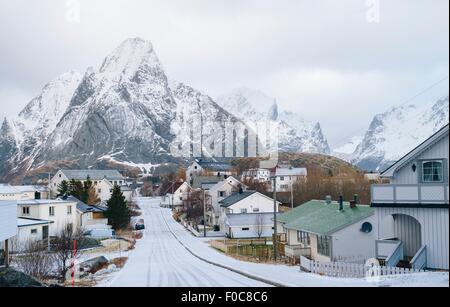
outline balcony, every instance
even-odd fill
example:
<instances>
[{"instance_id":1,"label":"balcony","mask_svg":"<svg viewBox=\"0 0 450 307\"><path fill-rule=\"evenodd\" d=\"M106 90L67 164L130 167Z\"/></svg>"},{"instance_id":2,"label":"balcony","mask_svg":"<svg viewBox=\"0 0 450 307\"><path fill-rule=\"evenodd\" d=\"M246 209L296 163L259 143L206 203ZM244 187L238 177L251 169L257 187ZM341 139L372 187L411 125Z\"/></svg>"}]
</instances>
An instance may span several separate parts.
<instances>
[{"instance_id":1,"label":"balcony","mask_svg":"<svg viewBox=\"0 0 450 307\"><path fill-rule=\"evenodd\" d=\"M285 254L287 257L294 258L298 258L301 256L307 257L311 257L311 248L309 247L305 247L302 245L286 245L285 248Z\"/></svg>"},{"instance_id":2,"label":"balcony","mask_svg":"<svg viewBox=\"0 0 450 307\"><path fill-rule=\"evenodd\" d=\"M375 185L371 185L371 201L372 205L397 205L401 206L402 204L406 205L439 205L443 207L448 206L449 202L449 185L447 184L428 184L406 185L385 184Z\"/></svg>"}]
</instances>

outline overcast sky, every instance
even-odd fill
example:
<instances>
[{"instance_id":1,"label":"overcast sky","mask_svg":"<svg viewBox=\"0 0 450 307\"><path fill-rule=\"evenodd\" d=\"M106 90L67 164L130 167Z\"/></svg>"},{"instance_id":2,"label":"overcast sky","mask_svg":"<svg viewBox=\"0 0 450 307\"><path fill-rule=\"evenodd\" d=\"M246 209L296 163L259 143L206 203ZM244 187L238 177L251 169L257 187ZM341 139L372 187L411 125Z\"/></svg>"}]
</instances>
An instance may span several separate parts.
<instances>
[{"instance_id":1,"label":"overcast sky","mask_svg":"<svg viewBox=\"0 0 450 307\"><path fill-rule=\"evenodd\" d=\"M170 78L183 81L215 97L241 86L258 89L276 98L283 109L299 112L307 119L320 122L327 137L332 145L340 145L348 136L364 133L374 115L404 101L449 75L449 0L439 0L217 0L0 0L0 117L16 115L30 99L39 94L44 84L64 72L74 69L84 73L87 67L100 65L104 57L126 38L139 36L152 42ZM448 94L448 78L412 101L418 104ZM78 23L76 9L77 1L80 5L80 18Z\"/></svg>"}]
</instances>

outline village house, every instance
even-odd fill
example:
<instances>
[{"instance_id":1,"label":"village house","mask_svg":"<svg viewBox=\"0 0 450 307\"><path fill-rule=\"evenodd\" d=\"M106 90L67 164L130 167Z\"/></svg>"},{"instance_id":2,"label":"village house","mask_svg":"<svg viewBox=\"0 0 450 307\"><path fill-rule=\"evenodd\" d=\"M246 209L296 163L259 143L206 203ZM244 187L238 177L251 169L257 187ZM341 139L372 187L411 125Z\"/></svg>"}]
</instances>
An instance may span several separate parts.
<instances>
[{"instance_id":1,"label":"village house","mask_svg":"<svg viewBox=\"0 0 450 307\"><path fill-rule=\"evenodd\" d=\"M44 220L28 218L17 218L17 235L11 239L10 251L16 253L25 251L30 243L37 242L46 241L49 237L49 231L50 225L54 223L53 221Z\"/></svg>"},{"instance_id":2,"label":"village house","mask_svg":"<svg viewBox=\"0 0 450 307\"><path fill-rule=\"evenodd\" d=\"M247 187L242 183L238 180L233 177L229 177L209 187L207 191L207 199L208 209L206 213L206 217L207 225L211 225L214 226L219 225L220 211L220 201L241 190L245 191Z\"/></svg>"},{"instance_id":3,"label":"village house","mask_svg":"<svg viewBox=\"0 0 450 307\"><path fill-rule=\"evenodd\" d=\"M77 228L78 223L77 222L76 201L62 200L23 200L17 201L16 217L49 221L54 222L50 224L49 233L50 236L55 236L67 226L71 227L75 231Z\"/></svg>"},{"instance_id":4,"label":"village house","mask_svg":"<svg viewBox=\"0 0 450 307\"><path fill-rule=\"evenodd\" d=\"M254 168L256 169L249 169L244 171L241 177L241 180L246 181L252 181L261 183L270 182L271 175L271 171L268 169L258 168Z\"/></svg>"},{"instance_id":5,"label":"village house","mask_svg":"<svg viewBox=\"0 0 450 307\"><path fill-rule=\"evenodd\" d=\"M277 231L283 239L285 256L298 260L301 255L317 261L329 262L346 260L350 262L357 260L373 258L375 254L375 222L374 209L369 206L357 204L357 200L352 200L349 204L341 199L337 202L328 197L327 200L312 200L277 217Z\"/></svg>"},{"instance_id":6,"label":"village house","mask_svg":"<svg viewBox=\"0 0 450 307\"><path fill-rule=\"evenodd\" d=\"M13 186L14 188L18 190L22 193L23 197L22 199L46 199L50 198L50 195L48 186L40 185L25 185L21 186Z\"/></svg>"},{"instance_id":7,"label":"village house","mask_svg":"<svg viewBox=\"0 0 450 307\"><path fill-rule=\"evenodd\" d=\"M235 176L237 175L237 172L233 166L226 160L220 161L212 159L203 158L194 160L191 164L186 170L186 179L191 186L195 177L200 176L214 176L218 177Z\"/></svg>"},{"instance_id":8,"label":"village house","mask_svg":"<svg viewBox=\"0 0 450 307\"><path fill-rule=\"evenodd\" d=\"M109 200L114 186L115 185L122 187L126 186L125 178L116 170L59 170L53 177L50 182L51 194L54 196L56 196L58 192L58 188L62 181L71 182L69 181L74 180L81 181L83 184L87 179L89 177L93 184L96 190L97 195L102 202ZM125 197L131 200L131 196L127 196ZM128 194L132 195L132 192Z\"/></svg>"},{"instance_id":9,"label":"village house","mask_svg":"<svg viewBox=\"0 0 450 307\"><path fill-rule=\"evenodd\" d=\"M164 193L163 199L163 203L169 206L169 207L178 211L183 207L185 201L187 201L190 193L191 189L190 185L186 182L174 182L168 187Z\"/></svg>"},{"instance_id":10,"label":"village house","mask_svg":"<svg viewBox=\"0 0 450 307\"><path fill-rule=\"evenodd\" d=\"M279 167L275 169L276 184L276 188L277 192L291 192L293 189L295 184L302 181L306 181L307 177L307 168L281 168ZM273 189L273 182L272 184L272 191Z\"/></svg>"},{"instance_id":11,"label":"village house","mask_svg":"<svg viewBox=\"0 0 450 307\"><path fill-rule=\"evenodd\" d=\"M0 184L0 201L3 200L18 200L25 199L25 197L23 193L17 189L12 186L8 184Z\"/></svg>"},{"instance_id":12,"label":"village house","mask_svg":"<svg viewBox=\"0 0 450 307\"><path fill-rule=\"evenodd\" d=\"M262 228L266 237L269 231L271 236L273 233L273 222L268 217L270 214L273 219L274 211L278 214L280 202L276 202L275 209L273 199L255 191L241 191L233 194L219 202L221 209L219 219L220 230L226 234L229 238L241 238L258 237L258 228ZM233 215L241 215L241 217L236 217Z\"/></svg>"},{"instance_id":13,"label":"village house","mask_svg":"<svg viewBox=\"0 0 450 307\"><path fill-rule=\"evenodd\" d=\"M108 220L104 216L106 209L98 206L92 205L88 205L83 202L72 196L68 196L64 200L76 203L77 221L77 225L78 229L86 230L94 227L97 229L111 228L108 225Z\"/></svg>"},{"instance_id":14,"label":"village house","mask_svg":"<svg viewBox=\"0 0 450 307\"><path fill-rule=\"evenodd\" d=\"M385 261L388 266L395 266L399 264L417 269L427 268L432 269L449 269L449 125L447 125L381 173L381 177L390 180L390 184L382 184L372 185L371 200L372 206L376 211L377 222L380 226L377 236L376 249L376 255L378 259Z\"/></svg>"},{"instance_id":15,"label":"village house","mask_svg":"<svg viewBox=\"0 0 450 307\"><path fill-rule=\"evenodd\" d=\"M6 201L0 200L0 266L9 266L9 251L10 241L17 233L17 205L15 201Z\"/></svg>"}]
</instances>

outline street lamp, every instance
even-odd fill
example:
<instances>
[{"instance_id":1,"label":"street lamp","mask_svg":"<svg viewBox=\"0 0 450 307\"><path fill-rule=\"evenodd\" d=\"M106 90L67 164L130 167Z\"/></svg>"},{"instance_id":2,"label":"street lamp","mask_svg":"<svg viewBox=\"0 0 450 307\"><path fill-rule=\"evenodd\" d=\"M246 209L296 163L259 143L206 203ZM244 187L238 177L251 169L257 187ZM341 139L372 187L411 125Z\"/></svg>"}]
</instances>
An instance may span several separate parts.
<instances>
[{"instance_id":1,"label":"street lamp","mask_svg":"<svg viewBox=\"0 0 450 307\"><path fill-rule=\"evenodd\" d=\"M277 256L278 251L277 248L277 200L276 181L276 176L271 177L271 178L273 182L273 189L274 209L274 235L273 239L274 257L275 262L276 262L278 257Z\"/></svg>"}]
</instances>

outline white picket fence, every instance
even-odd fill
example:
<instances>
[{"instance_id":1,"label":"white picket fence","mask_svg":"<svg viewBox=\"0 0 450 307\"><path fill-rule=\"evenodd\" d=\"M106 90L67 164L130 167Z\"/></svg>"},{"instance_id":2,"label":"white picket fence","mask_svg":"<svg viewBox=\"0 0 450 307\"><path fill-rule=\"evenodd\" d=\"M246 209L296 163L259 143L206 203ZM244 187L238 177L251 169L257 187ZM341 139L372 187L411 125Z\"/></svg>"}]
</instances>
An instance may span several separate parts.
<instances>
[{"instance_id":1,"label":"white picket fence","mask_svg":"<svg viewBox=\"0 0 450 307\"><path fill-rule=\"evenodd\" d=\"M372 265L367 265L355 263L331 262L323 262L310 260L305 257L301 257L300 264L302 270L321 275L332 277L355 278L362 278L372 276L376 276L399 275L423 272L425 271L405 268L391 267Z\"/></svg>"}]
</instances>

